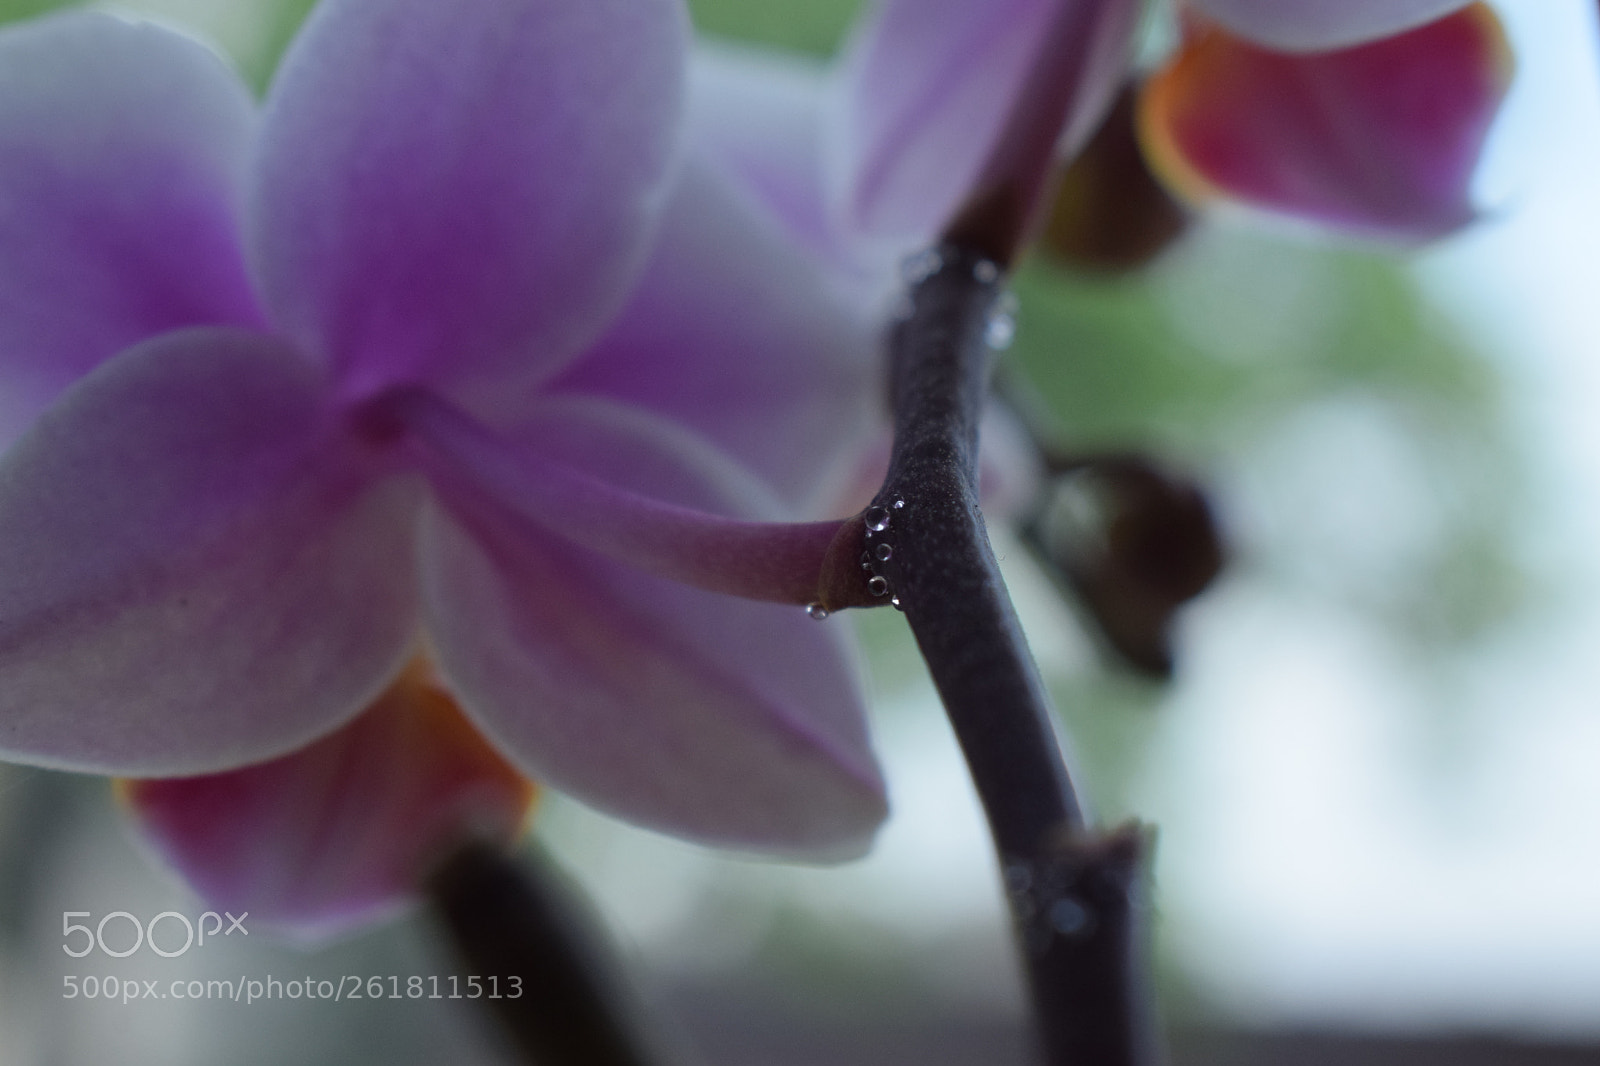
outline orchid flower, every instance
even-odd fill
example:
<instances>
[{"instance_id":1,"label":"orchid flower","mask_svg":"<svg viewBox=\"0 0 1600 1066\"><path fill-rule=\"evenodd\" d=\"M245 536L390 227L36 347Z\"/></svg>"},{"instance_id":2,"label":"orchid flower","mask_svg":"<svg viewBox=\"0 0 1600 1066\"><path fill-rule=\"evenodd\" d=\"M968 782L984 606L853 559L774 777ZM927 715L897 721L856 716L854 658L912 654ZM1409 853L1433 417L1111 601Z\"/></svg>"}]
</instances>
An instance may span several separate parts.
<instances>
[{"instance_id":1,"label":"orchid flower","mask_svg":"<svg viewBox=\"0 0 1600 1066\"><path fill-rule=\"evenodd\" d=\"M1507 87L1512 66L1503 31L1488 6L1445 0L1195 0L1179 54L1145 86L1140 123L1148 156L1171 186L1192 200L1230 200L1348 232L1411 243L1447 234L1475 218L1470 184L1485 138Z\"/></svg>"},{"instance_id":2,"label":"orchid flower","mask_svg":"<svg viewBox=\"0 0 1600 1066\"><path fill-rule=\"evenodd\" d=\"M882 328L897 311L901 266L936 241L963 208L982 200L1009 176L1028 173L1041 182L1049 167L1024 157L1072 153L1090 137L1124 78L1142 5L1136 0L891 0L870 7L830 70L758 50L702 46L691 65L689 120L691 141L791 242L818 262L839 290ZM1017 511L1031 500L1039 473L1037 454L1013 419L992 406L983 420L982 487L987 510L997 515ZM888 426L881 421L877 444L863 464L850 503L857 505L877 488L888 453ZM1047 101L1045 107L1027 107L1030 96ZM1021 192L1021 201L1037 196L1038 187Z\"/></svg>"},{"instance_id":3,"label":"orchid flower","mask_svg":"<svg viewBox=\"0 0 1600 1066\"><path fill-rule=\"evenodd\" d=\"M860 440L871 333L800 254L679 145L686 18L676 0L325 0L300 32L261 108L209 50L173 32L97 14L71 13L0 31L0 444L0 758L135 779L123 792L160 849L210 895L249 900L287 923L323 926L385 906L452 831L513 832L529 800L528 775L632 821L709 843L804 857L860 851L886 812L853 660L841 634L799 610L837 523L783 524L820 498Z\"/></svg>"},{"instance_id":4,"label":"orchid flower","mask_svg":"<svg viewBox=\"0 0 1600 1066\"><path fill-rule=\"evenodd\" d=\"M1135 0L889 0L868 9L832 70L820 72L795 64L721 50L702 50L691 72L691 136L802 244L835 265L851 286L872 278L882 288L904 256L933 242L961 210L1038 142L1069 156L1090 137L1125 75L1141 5ZM1048 129L1011 130L1008 121L1028 93L1050 92L1062 101Z\"/></svg>"},{"instance_id":5,"label":"orchid flower","mask_svg":"<svg viewBox=\"0 0 1600 1066\"><path fill-rule=\"evenodd\" d=\"M1469 180L1507 84L1511 63L1501 27L1486 6L1455 0L1196 0L1185 7L1186 41L1176 57L1151 80L1140 115L1147 151L1162 177L1190 200L1230 200L1349 231L1411 242L1441 235L1474 218ZM974 185L993 150L999 115L1016 100L1029 59L1045 46L1051 20L1080 19L1059 67L1082 78L1059 148L1066 158L1085 142L1121 81L1132 74L1127 62L1139 5L1110 2L885 1L872 8L829 75L725 51L703 51L693 72L691 117L696 138L807 247L851 269L851 283L888 276L882 266L931 239Z\"/></svg>"},{"instance_id":6,"label":"orchid flower","mask_svg":"<svg viewBox=\"0 0 1600 1066\"><path fill-rule=\"evenodd\" d=\"M210 906L252 916L257 925L299 941L315 942L385 917L409 903L420 885L470 833L471 838L506 843L521 833L534 805L535 787L482 739L446 689L421 662L412 664L356 721L285 756L234 770L182 778L119 779L116 791L148 842Z\"/></svg>"}]
</instances>

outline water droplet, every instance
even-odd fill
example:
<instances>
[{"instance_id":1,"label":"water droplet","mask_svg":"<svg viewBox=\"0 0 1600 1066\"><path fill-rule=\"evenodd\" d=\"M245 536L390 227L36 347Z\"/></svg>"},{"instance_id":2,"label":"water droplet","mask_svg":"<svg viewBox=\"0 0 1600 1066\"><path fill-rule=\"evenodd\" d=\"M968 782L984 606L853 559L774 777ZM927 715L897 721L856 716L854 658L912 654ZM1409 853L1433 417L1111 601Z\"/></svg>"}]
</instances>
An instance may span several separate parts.
<instances>
[{"instance_id":1,"label":"water droplet","mask_svg":"<svg viewBox=\"0 0 1600 1066\"><path fill-rule=\"evenodd\" d=\"M868 532L882 532L890 526L890 512L882 506L875 505L867 508L863 514L863 518Z\"/></svg>"},{"instance_id":2,"label":"water droplet","mask_svg":"<svg viewBox=\"0 0 1600 1066\"><path fill-rule=\"evenodd\" d=\"M985 329L985 342L993 350L1002 351L1010 347L1015 337L1015 319L1011 314L998 309L989 319Z\"/></svg>"},{"instance_id":3,"label":"water droplet","mask_svg":"<svg viewBox=\"0 0 1600 1066\"><path fill-rule=\"evenodd\" d=\"M872 565L871 561L871 557L869 553L864 551L861 555L860 560L860 565L863 570L870 570Z\"/></svg>"},{"instance_id":4,"label":"water droplet","mask_svg":"<svg viewBox=\"0 0 1600 1066\"><path fill-rule=\"evenodd\" d=\"M883 596L887 594L889 590L889 583L886 578L879 576L874 576L868 580L867 586L868 590L873 596Z\"/></svg>"},{"instance_id":5,"label":"water droplet","mask_svg":"<svg viewBox=\"0 0 1600 1066\"><path fill-rule=\"evenodd\" d=\"M898 596L893 596L890 600L891 605L896 609L903 612L904 610L901 600Z\"/></svg>"},{"instance_id":6,"label":"water droplet","mask_svg":"<svg viewBox=\"0 0 1600 1066\"><path fill-rule=\"evenodd\" d=\"M914 285L921 283L939 271L944 265L943 258L936 249L928 249L910 256L904 263L902 269L902 277L907 284Z\"/></svg>"},{"instance_id":7,"label":"water droplet","mask_svg":"<svg viewBox=\"0 0 1600 1066\"><path fill-rule=\"evenodd\" d=\"M889 561L893 555L893 548L888 543L880 543L876 548L874 553L878 561L883 562Z\"/></svg>"},{"instance_id":8,"label":"water droplet","mask_svg":"<svg viewBox=\"0 0 1600 1066\"><path fill-rule=\"evenodd\" d=\"M897 510L904 509L906 506L906 502L903 497L896 496L892 499L891 506Z\"/></svg>"},{"instance_id":9,"label":"water droplet","mask_svg":"<svg viewBox=\"0 0 1600 1066\"><path fill-rule=\"evenodd\" d=\"M829 617L830 612L824 605L819 602L814 602L807 605L805 609L807 614L812 618L820 621Z\"/></svg>"},{"instance_id":10,"label":"water droplet","mask_svg":"<svg viewBox=\"0 0 1600 1066\"><path fill-rule=\"evenodd\" d=\"M1092 928L1093 916L1083 904L1070 897L1065 897L1052 904L1049 913L1049 920L1052 928L1058 933L1067 937L1076 937L1086 935Z\"/></svg>"},{"instance_id":11,"label":"water droplet","mask_svg":"<svg viewBox=\"0 0 1600 1066\"><path fill-rule=\"evenodd\" d=\"M985 259L977 262L973 269L973 278L981 284L991 284L997 281L1000 275L999 265L990 260Z\"/></svg>"}]
</instances>

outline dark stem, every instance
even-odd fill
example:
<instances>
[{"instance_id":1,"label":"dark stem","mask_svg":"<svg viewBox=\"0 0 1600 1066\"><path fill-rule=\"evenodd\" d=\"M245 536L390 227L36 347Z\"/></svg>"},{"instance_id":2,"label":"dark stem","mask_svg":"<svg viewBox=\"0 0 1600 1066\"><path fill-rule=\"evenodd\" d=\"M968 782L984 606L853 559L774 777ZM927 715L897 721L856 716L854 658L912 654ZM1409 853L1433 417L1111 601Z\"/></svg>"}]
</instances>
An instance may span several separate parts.
<instances>
[{"instance_id":1,"label":"dark stem","mask_svg":"<svg viewBox=\"0 0 1600 1066\"><path fill-rule=\"evenodd\" d=\"M1088 831L1054 732L1050 704L990 548L977 496L978 424L994 356L987 338L1002 295L1001 272L992 261L952 244L913 260L911 304L890 338L895 434L890 466L883 489L865 513L866 539L862 562L875 584L905 612L968 763L997 848L1035 1006L1046 1060L1052 1066L1139 1066L1153 1061L1155 1046L1142 964L1142 870L1146 836L1137 826L1102 835Z\"/></svg>"},{"instance_id":2,"label":"dark stem","mask_svg":"<svg viewBox=\"0 0 1600 1066\"><path fill-rule=\"evenodd\" d=\"M485 995L478 1001L491 1009L526 1060L539 1066L642 1066L661 1061L661 1055L642 1041L641 1013L618 974L572 888L548 858L538 854L530 864L519 864L493 845L479 844L463 848L439 868L427 885L429 901L467 967L481 981ZM500 999L489 996L491 975L496 978Z\"/></svg>"}]
</instances>

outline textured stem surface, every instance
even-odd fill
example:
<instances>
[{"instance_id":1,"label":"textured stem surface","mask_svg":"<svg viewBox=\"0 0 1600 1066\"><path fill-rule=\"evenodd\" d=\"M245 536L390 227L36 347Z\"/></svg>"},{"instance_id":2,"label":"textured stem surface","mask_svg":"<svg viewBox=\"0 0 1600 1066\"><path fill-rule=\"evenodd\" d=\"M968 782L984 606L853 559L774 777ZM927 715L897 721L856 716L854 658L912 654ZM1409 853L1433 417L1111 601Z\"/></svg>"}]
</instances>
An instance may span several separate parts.
<instances>
[{"instance_id":1,"label":"textured stem surface","mask_svg":"<svg viewBox=\"0 0 1600 1066\"><path fill-rule=\"evenodd\" d=\"M1131 1066L1152 1062L1155 1048L1142 963L1143 909L1140 902L1146 835L1136 826L1101 835L1088 830L1055 735L1049 702L990 547L977 496L978 424L993 359L990 337L1005 330L1001 271L991 260L948 244L921 256L908 267L912 300L890 338L895 439L885 486L863 515L866 537L861 561L870 585L905 611L968 763L997 848L1038 1018L1046 1060L1053 1066Z\"/></svg>"}]
</instances>

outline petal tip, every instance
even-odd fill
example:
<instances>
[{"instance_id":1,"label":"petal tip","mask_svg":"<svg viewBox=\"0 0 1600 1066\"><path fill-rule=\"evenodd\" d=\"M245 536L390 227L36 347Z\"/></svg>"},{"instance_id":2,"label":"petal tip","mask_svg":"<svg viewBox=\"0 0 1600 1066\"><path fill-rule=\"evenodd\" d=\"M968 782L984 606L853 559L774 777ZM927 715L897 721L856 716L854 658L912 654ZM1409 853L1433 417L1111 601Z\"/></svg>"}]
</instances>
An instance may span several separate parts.
<instances>
[{"instance_id":1,"label":"petal tip","mask_svg":"<svg viewBox=\"0 0 1600 1066\"><path fill-rule=\"evenodd\" d=\"M1380 40L1333 51L1291 54L1261 47L1213 24L1196 22L1177 57L1146 84L1140 104L1140 137L1153 166L1177 192L1194 201L1224 199L1364 237L1410 244L1446 234L1472 221L1471 184L1477 161L1514 67L1502 25L1486 5L1476 4L1438 20Z\"/></svg>"},{"instance_id":2,"label":"petal tip","mask_svg":"<svg viewBox=\"0 0 1600 1066\"><path fill-rule=\"evenodd\" d=\"M484 742L426 669L413 664L354 724L289 756L231 772L192 778L120 780L113 785L116 797L157 853L211 906L251 911L263 925L291 940L324 941L399 912L415 898L425 877L467 840L507 842L522 834L534 807L537 789Z\"/></svg>"}]
</instances>

